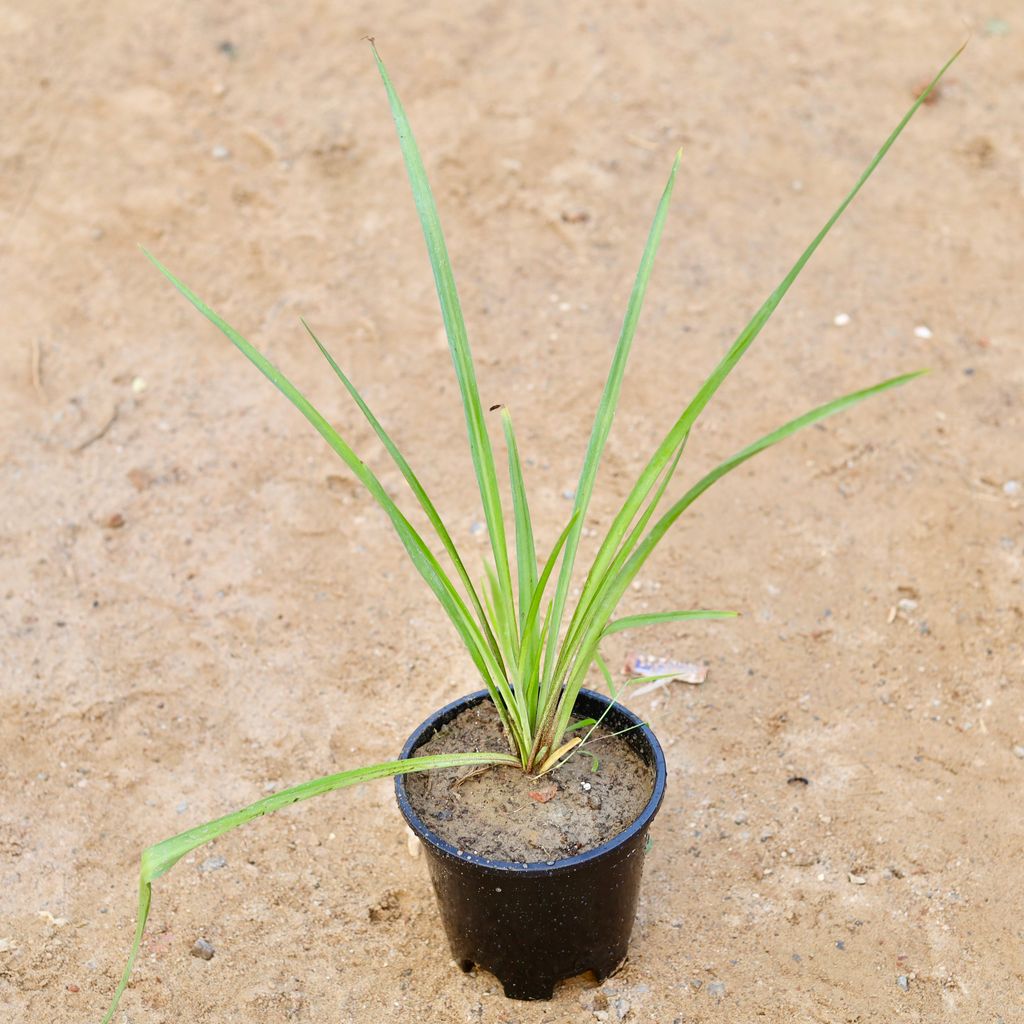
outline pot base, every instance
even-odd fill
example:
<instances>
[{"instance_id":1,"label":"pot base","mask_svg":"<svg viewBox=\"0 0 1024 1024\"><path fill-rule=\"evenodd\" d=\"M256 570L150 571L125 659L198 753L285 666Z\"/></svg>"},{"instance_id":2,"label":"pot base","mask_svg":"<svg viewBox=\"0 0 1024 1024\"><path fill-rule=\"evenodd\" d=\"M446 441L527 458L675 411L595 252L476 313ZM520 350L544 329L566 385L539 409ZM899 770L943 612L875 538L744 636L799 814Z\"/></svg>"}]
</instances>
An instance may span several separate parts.
<instances>
[{"instance_id":1,"label":"pot base","mask_svg":"<svg viewBox=\"0 0 1024 1024\"><path fill-rule=\"evenodd\" d=\"M533 973L519 973L503 975L490 971L501 984L506 998L527 1001L552 1000L556 985L569 979L588 972L592 973L599 984L618 969L625 960L624 956L600 967L585 968L566 975L554 977L540 977ZM470 973L476 967L487 970L483 965L477 965L472 958L455 959L463 973Z\"/></svg>"}]
</instances>

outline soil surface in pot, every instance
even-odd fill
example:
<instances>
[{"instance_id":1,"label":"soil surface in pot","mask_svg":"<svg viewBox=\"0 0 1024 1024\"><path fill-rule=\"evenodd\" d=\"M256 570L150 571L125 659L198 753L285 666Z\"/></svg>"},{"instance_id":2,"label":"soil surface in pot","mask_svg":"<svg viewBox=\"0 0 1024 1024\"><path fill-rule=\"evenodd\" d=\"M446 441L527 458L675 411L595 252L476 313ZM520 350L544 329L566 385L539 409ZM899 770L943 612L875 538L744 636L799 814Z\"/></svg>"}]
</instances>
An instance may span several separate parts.
<instances>
[{"instance_id":1,"label":"soil surface in pot","mask_svg":"<svg viewBox=\"0 0 1024 1024\"><path fill-rule=\"evenodd\" d=\"M588 753L578 753L557 769L537 780L512 767L496 766L472 776L465 767L406 776L407 793L414 810L432 831L459 849L492 859L527 863L551 861L583 853L613 838L637 819L653 792L654 772L623 738L611 736L611 730L597 729L588 743L599 760L597 772ZM487 700L457 715L416 751L421 755L468 751L508 749L496 710Z\"/></svg>"}]
</instances>

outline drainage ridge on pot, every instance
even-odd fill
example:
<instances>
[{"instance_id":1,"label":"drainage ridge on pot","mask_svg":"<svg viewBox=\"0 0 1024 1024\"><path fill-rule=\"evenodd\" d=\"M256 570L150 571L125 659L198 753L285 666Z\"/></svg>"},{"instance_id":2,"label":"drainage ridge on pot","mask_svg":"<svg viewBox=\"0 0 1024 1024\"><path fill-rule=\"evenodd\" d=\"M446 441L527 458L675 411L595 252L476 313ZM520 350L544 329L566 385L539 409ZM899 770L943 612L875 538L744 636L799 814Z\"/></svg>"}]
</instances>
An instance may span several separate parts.
<instances>
[{"instance_id":1,"label":"drainage ridge on pot","mask_svg":"<svg viewBox=\"0 0 1024 1024\"><path fill-rule=\"evenodd\" d=\"M591 969L600 981L617 968L626 956L636 912L649 826L662 803L667 773L663 752L653 732L632 712L617 703L608 710L604 722L615 731L630 729L623 737L655 772L652 794L638 817L626 829L594 849L561 860L524 863L493 860L458 849L432 831L410 805L404 775L395 778L396 797L402 814L427 851L427 860L441 915L454 959L467 972L474 964L491 972L501 981L507 998L548 1000L558 982ZM449 704L435 712L412 734L402 750L402 758L411 757L433 734L463 711L491 697L483 689ZM583 688L576 700L575 714L598 718L611 702L608 697Z\"/></svg>"}]
</instances>

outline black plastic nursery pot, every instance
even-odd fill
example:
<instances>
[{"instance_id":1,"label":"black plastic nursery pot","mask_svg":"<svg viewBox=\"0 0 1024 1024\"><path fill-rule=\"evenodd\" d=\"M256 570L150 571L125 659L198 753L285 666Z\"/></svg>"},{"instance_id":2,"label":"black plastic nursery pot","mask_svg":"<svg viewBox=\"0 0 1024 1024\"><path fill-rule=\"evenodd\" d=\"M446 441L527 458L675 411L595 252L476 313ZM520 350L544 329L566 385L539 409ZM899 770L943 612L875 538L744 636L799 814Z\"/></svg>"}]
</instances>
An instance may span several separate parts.
<instances>
[{"instance_id":1,"label":"black plastic nursery pot","mask_svg":"<svg viewBox=\"0 0 1024 1024\"><path fill-rule=\"evenodd\" d=\"M613 731L633 728L623 736L655 773L653 793L637 819L622 832L596 849L562 860L524 864L491 860L457 849L430 830L409 803L404 777L395 777L396 796L403 815L426 849L428 866L453 957L465 972L476 965L496 975L508 998L531 1000L552 998L556 983L589 970L600 980L612 973L625 959L636 913L649 828L663 800L666 778L664 754L654 734L634 713L615 704L602 722ZM429 717L409 738L400 756L409 757L439 729L465 709L490 698L486 691L477 691L442 708ZM578 716L598 718L611 703L607 696L581 689L574 710Z\"/></svg>"}]
</instances>

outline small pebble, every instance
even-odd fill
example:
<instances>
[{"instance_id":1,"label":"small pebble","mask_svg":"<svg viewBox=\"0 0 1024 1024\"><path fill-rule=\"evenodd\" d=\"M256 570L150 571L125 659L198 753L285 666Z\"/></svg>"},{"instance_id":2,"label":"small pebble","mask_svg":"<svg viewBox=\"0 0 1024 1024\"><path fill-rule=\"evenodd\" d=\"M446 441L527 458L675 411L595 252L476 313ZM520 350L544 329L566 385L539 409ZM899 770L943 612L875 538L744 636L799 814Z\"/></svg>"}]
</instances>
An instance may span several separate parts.
<instances>
[{"instance_id":1,"label":"small pebble","mask_svg":"<svg viewBox=\"0 0 1024 1024\"><path fill-rule=\"evenodd\" d=\"M219 855L214 855L205 859L199 866L199 870L203 872L208 872L218 870L226 866L227 862L223 856Z\"/></svg>"},{"instance_id":2,"label":"small pebble","mask_svg":"<svg viewBox=\"0 0 1024 1024\"><path fill-rule=\"evenodd\" d=\"M916 337L922 339L929 339L934 335L930 328L925 325L919 325L915 327L913 332Z\"/></svg>"},{"instance_id":3,"label":"small pebble","mask_svg":"<svg viewBox=\"0 0 1024 1024\"><path fill-rule=\"evenodd\" d=\"M79 986L73 983L66 984L67 991L73 993L78 993L80 990Z\"/></svg>"},{"instance_id":4,"label":"small pebble","mask_svg":"<svg viewBox=\"0 0 1024 1024\"><path fill-rule=\"evenodd\" d=\"M857 885L865 885L867 882L867 878L853 873L848 873L848 879L850 883Z\"/></svg>"},{"instance_id":5,"label":"small pebble","mask_svg":"<svg viewBox=\"0 0 1024 1024\"><path fill-rule=\"evenodd\" d=\"M208 961L214 957L214 947L208 941L203 938L198 938L190 950L191 956Z\"/></svg>"},{"instance_id":6,"label":"small pebble","mask_svg":"<svg viewBox=\"0 0 1024 1024\"><path fill-rule=\"evenodd\" d=\"M848 325L851 321L850 315L846 313L838 313L834 318L834 326L841 327Z\"/></svg>"},{"instance_id":7,"label":"small pebble","mask_svg":"<svg viewBox=\"0 0 1024 1024\"><path fill-rule=\"evenodd\" d=\"M908 991L909 987L909 978L905 975L900 975L897 979L897 985L904 991Z\"/></svg>"},{"instance_id":8,"label":"small pebble","mask_svg":"<svg viewBox=\"0 0 1024 1024\"><path fill-rule=\"evenodd\" d=\"M230 158L231 153L227 146L221 145L215 145L211 150L211 156L217 160L226 160Z\"/></svg>"},{"instance_id":9,"label":"small pebble","mask_svg":"<svg viewBox=\"0 0 1024 1024\"><path fill-rule=\"evenodd\" d=\"M1016 757L1020 759L1024 759L1024 745L1015 745L1013 748L1013 752Z\"/></svg>"},{"instance_id":10,"label":"small pebble","mask_svg":"<svg viewBox=\"0 0 1024 1024\"><path fill-rule=\"evenodd\" d=\"M622 1021L631 1013L631 1006L627 999L621 997L615 1000L614 1007L617 1020Z\"/></svg>"},{"instance_id":11,"label":"small pebble","mask_svg":"<svg viewBox=\"0 0 1024 1024\"><path fill-rule=\"evenodd\" d=\"M592 788L591 783L584 781L580 783L583 790L589 792Z\"/></svg>"},{"instance_id":12,"label":"small pebble","mask_svg":"<svg viewBox=\"0 0 1024 1024\"><path fill-rule=\"evenodd\" d=\"M593 810L600 810L602 806L602 802L600 797L598 794L591 792L588 796L588 805Z\"/></svg>"},{"instance_id":13,"label":"small pebble","mask_svg":"<svg viewBox=\"0 0 1024 1024\"><path fill-rule=\"evenodd\" d=\"M572 500L576 497L576 493L574 489L564 489L561 495L563 499L568 500Z\"/></svg>"},{"instance_id":14,"label":"small pebble","mask_svg":"<svg viewBox=\"0 0 1024 1024\"><path fill-rule=\"evenodd\" d=\"M725 995L726 987L724 982L720 981L709 982L707 989L709 995L719 999Z\"/></svg>"},{"instance_id":15,"label":"small pebble","mask_svg":"<svg viewBox=\"0 0 1024 1024\"><path fill-rule=\"evenodd\" d=\"M585 991L579 998L580 1006L584 1009L593 1012L604 1010L608 1007L609 1003L606 994L599 988L595 988Z\"/></svg>"},{"instance_id":16,"label":"small pebble","mask_svg":"<svg viewBox=\"0 0 1024 1024\"><path fill-rule=\"evenodd\" d=\"M188 801L181 801L176 807L176 813L181 814L185 813L188 809Z\"/></svg>"},{"instance_id":17,"label":"small pebble","mask_svg":"<svg viewBox=\"0 0 1024 1024\"><path fill-rule=\"evenodd\" d=\"M1003 491L1007 496L1014 497L1020 495L1024 489L1024 486L1018 480L1010 480L1003 484Z\"/></svg>"},{"instance_id":18,"label":"small pebble","mask_svg":"<svg viewBox=\"0 0 1024 1024\"><path fill-rule=\"evenodd\" d=\"M736 825L744 825L749 821L748 815L745 811L741 811L734 815L733 820Z\"/></svg>"}]
</instances>

